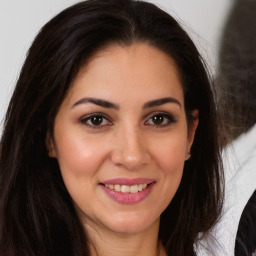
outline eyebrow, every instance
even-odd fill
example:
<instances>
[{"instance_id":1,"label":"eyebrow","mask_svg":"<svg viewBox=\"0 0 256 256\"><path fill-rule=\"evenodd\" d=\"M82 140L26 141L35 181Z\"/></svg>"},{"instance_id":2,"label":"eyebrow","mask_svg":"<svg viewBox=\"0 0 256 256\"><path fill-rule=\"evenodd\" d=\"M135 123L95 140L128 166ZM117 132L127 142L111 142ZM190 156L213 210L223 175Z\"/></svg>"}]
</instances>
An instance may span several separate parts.
<instances>
[{"instance_id":1,"label":"eyebrow","mask_svg":"<svg viewBox=\"0 0 256 256\"><path fill-rule=\"evenodd\" d=\"M84 97L86 98L83 98L74 103L71 108L73 108L76 106L81 104L92 103L99 106L106 108L111 108L117 110L119 110L119 105L113 103L105 100L94 98L90 98ZM167 103L174 103L178 105L181 109L181 104L177 99L170 97L165 97L167 98L162 98L154 100L148 102L143 105L143 109L150 108L163 105Z\"/></svg>"},{"instance_id":2,"label":"eyebrow","mask_svg":"<svg viewBox=\"0 0 256 256\"><path fill-rule=\"evenodd\" d=\"M163 98L150 101L144 104L143 109L163 105L167 103L173 103L177 104L181 109L181 104L177 99L170 97L165 97L167 98Z\"/></svg>"},{"instance_id":3,"label":"eyebrow","mask_svg":"<svg viewBox=\"0 0 256 256\"><path fill-rule=\"evenodd\" d=\"M119 106L118 105L105 100L94 98L83 98L79 100L73 104L71 108L75 107L76 106L81 104L92 103L99 106L106 108L110 108L118 110L119 108Z\"/></svg>"}]
</instances>

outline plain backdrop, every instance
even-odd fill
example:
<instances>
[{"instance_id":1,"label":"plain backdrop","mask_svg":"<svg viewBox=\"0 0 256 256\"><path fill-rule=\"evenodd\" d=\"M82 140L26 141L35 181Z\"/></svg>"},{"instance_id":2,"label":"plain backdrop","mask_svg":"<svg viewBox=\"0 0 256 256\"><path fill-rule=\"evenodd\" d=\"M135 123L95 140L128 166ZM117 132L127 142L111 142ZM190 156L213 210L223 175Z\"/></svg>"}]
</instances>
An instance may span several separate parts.
<instances>
[{"instance_id":1,"label":"plain backdrop","mask_svg":"<svg viewBox=\"0 0 256 256\"><path fill-rule=\"evenodd\" d=\"M51 18L63 9L80 1L76 0L0 0L0 136L2 129L2 122L14 87L27 51L39 29ZM218 47L218 42L221 35L221 31L232 4L232 0L150 0L148 1L154 3L178 19L179 21L192 37L202 55L204 56L213 72L215 71L217 65Z\"/></svg>"}]
</instances>

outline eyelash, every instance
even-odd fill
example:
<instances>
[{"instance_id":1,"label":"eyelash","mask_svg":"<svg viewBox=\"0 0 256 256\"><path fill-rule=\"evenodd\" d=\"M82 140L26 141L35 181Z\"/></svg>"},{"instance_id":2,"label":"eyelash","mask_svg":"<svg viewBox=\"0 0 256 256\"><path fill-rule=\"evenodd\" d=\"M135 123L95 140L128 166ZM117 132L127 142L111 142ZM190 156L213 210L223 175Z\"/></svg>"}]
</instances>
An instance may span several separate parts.
<instances>
[{"instance_id":1,"label":"eyelash","mask_svg":"<svg viewBox=\"0 0 256 256\"><path fill-rule=\"evenodd\" d=\"M163 112L159 112L157 113L153 113L153 115L151 114L149 119L147 119L146 123L145 121L145 125L151 125L157 128L166 127L173 123L176 123L177 121L174 117L173 115ZM153 118L157 118L155 117L161 117L163 121L161 124L154 124ZM149 123L151 120L151 124Z\"/></svg>"},{"instance_id":2,"label":"eyelash","mask_svg":"<svg viewBox=\"0 0 256 256\"><path fill-rule=\"evenodd\" d=\"M107 116L101 113L94 113L88 116L83 117L83 118L79 121L83 124L93 129L97 129L107 126L111 126L113 124L110 120L110 118L106 117ZM99 125L93 124L92 123L92 119L94 118L99 118L104 121L102 122L107 122L107 124L104 124L100 123ZM91 123L88 123L89 122Z\"/></svg>"},{"instance_id":3,"label":"eyelash","mask_svg":"<svg viewBox=\"0 0 256 256\"><path fill-rule=\"evenodd\" d=\"M93 129L99 129L103 127L110 126L113 124L113 123L108 116L107 118L106 115L101 113L94 113L90 115L84 117L79 121L83 124ZM157 128L166 127L172 123L174 123L178 121L171 115L167 113L163 112L158 112L160 113L156 113L150 114L150 117L146 120L144 124L148 126L152 126ZM155 124L153 118L158 118L162 118L163 122L159 124ZM101 119L97 121L101 122L97 125L92 123L93 119L94 118L98 118ZM98 120L93 120L96 121ZM103 125L102 123L103 121Z\"/></svg>"}]
</instances>

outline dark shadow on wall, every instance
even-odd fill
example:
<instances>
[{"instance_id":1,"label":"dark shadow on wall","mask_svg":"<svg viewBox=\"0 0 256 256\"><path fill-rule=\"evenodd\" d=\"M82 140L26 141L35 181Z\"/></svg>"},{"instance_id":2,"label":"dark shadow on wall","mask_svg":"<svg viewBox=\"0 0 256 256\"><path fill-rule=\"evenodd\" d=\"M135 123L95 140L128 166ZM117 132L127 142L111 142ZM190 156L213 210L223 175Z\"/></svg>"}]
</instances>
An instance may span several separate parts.
<instances>
[{"instance_id":1,"label":"dark shadow on wall","mask_svg":"<svg viewBox=\"0 0 256 256\"><path fill-rule=\"evenodd\" d=\"M237 138L240 134L245 133L256 124L256 0L236 0L225 25L220 45L219 68L216 80L220 108L224 121L224 125L223 138L229 137L229 143ZM245 207L240 220L236 239L235 252L235 256L251 256L254 251L256 254L256 191L250 199Z\"/></svg>"},{"instance_id":2,"label":"dark shadow on wall","mask_svg":"<svg viewBox=\"0 0 256 256\"><path fill-rule=\"evenodd\" d=\"M256 0L236 0L226 22L220 44L219 65L218 75L216 82L219 95L221 110L224 120L224 131L231 141L241 134L245 132L256 123Z\"/></svg>"}]
</instances>

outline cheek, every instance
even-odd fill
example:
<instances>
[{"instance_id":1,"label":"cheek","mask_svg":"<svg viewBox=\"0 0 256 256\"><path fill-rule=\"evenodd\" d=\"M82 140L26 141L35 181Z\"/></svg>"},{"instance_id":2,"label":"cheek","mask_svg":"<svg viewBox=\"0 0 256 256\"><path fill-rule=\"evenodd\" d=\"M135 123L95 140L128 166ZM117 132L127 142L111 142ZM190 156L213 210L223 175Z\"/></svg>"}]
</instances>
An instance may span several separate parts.
<instances>
[{"instance_id":1,"label":"cheek","mask_svg":"<svg viewBox=\"0 0 256 256\"><path fill-rule=\"evenodd\" d=\"M157 191L155 200L158 201L161 197L161 201L157 206L160 212L163 212L170 203L174 197L177 191L180 184L183 173L184 164L186 148L186 136L183 136L176 132L175 134L167 136L161 140L161 144L157 144L154 148L154 158L157 164L158 168L159 177L158 182L159 186L156 187Z\"/></svg>"},{"instance_id":2,"label":"cheek","mask_svg":"<svg viewBox=\"0 0 256 256\"><path fill-rule=\"evenodd\" d=\"M60 137L65 138L63 139L57 137L56 139L57 157L61 171L62 175L69 174L67 173L77 176L81 176L86 174L89 175L93 175L102 160L103 156L103 150L95 141L91 141L85 138L74 136L65 135Z\"/></svg>"},{"instance_id":3,"label":"cheek","mask_svg":"<svg viewBox=\"0 0 256 256\"><path fill-rule=\"evenodd\" d=\"M166 140L162 145L161 150L158 150L157 157L158 161L158 165L159 165L162 172L162 177L164 181L161 185L163 187L159 193L160 197L163 199L163 203L164 207L163 207L162 211L169 205L178 189L182 178L184 166L186 147L186 140L178 136L174 139Z\"/></svg>"},{"instance_id":4,"label":"cheek","mask_svg":"<svg viewBox=\"0 0 256 256\"><path fill-rule=\"evenodd\" d=\"M155 149L155 157L157 160L158 164L161 168L161 169L164 173L165 176L172 175L176 175L180 176L181 175L183 170L186 153L186 137L184 136L180 136L176 135L178 136L173 136L162 141L161 145Z\"/></svg>"}]
</instances>

